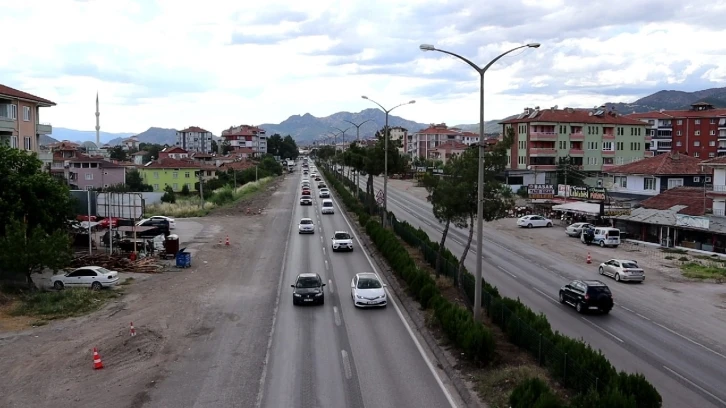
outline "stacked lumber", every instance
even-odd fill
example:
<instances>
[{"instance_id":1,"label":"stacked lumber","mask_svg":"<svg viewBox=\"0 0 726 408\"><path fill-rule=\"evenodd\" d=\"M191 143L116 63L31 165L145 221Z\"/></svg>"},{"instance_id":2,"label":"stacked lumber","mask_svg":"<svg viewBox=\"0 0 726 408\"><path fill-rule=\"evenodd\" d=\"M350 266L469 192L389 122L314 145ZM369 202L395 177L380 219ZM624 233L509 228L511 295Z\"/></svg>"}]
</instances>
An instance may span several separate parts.
<instances>
[{"instance_id":1,"label":"stacked lumber","mask_svg":"<svg viewBox=\"0 0 726 408\"><path fill-rule=\"evenodd\" d=\"M144 258L133 261L126 257L117 255L97 254L89 255L85 254L74 258L71 263L71 267L76 268L87 266L98 266L119 272L148 273L160 273L164 266L158 262L155 258Z\"/></svg>"}]
</instances>

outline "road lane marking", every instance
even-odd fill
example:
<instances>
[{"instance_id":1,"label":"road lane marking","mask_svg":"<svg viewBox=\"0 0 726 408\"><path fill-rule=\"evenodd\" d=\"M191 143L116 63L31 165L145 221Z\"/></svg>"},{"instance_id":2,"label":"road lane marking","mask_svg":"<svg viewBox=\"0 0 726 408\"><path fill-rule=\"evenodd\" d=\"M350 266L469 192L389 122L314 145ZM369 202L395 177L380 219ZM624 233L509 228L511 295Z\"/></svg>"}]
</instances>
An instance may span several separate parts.
<instances>
[{"instance_id":1,"label":"road lane marking","mask_svg":"<svg viewBox=\"0 0 726 408\"><path fill-rule=\"evenodd\" d=\"M703 392L719 402L726 407L726 401L724 401L702 387L696 384L684 376L664 365L663 368L677 377Z\"/></svg>"},{"instance_id":2,"label":"road lane marking","mask_svg":"<svg viewBox=\"0 0 726 408\"><path fill-rule=\"evenodd\" d=\"M326 254L326 249L324 245L322 248L323 255L324 254Z\"/></svg>"},{"instance_id":3,"label":"road lane marking","mask_svg":"<svg viewBox=\"0 0 726 408\"><path fill-rule=\"evenodd\" d=\"M341 320L339 312L337 306L334 306L333 308L335 324L338 326L342 325L341 324Z\"/></svg>"},{"instance_id":4,"label":"road lane marking","mask_svg":"<svg viewBox=\"0 0 726 408\"><path fill-rule=\"evenodd\" d=\"M390 302L393 306L412 340L446 398L452 408L458 408L450 392L441 379L441 378L416 336L409 324L403 315L396 301L392 298L389 290L385 289ZM378 269L364 247L361 244L361 250L374 272L378 273ZM355 230L345 214L341 212L342 217L348 226L356 241L361 242ZM338 203L336 199L336 206Z\"/></svg>"},{"instance_id":5,"label":"road lane marking","mask_svg":"<svg viewBox=\"0 0 726 408\"><path fill-rule=\"evenodd\" d=\"M497 268L509 275L513 278L517 279L516 275L513 274L506 269L500 266L497 266Z\"/></svg>"},{"instance_id":6,"label":"road lane marking","mask_svg":"<svg viewBox=\"0 0 726 408\"><path fill-rule=\"evenodd\" d=\"M349 380L352 379L352 370L349 357L347 352L345 350L341 350L342 357L345 377Z\"/></svg>"},{"instance_id":7,"label":"road lane marking","mask_svg":"<svg viewBox=\"0 0 726 408\"><path fill-rule=\"evenodd\" d=\"M651 319L641 314L636 312L635 314L640 317L648 321L651 321Z\"/></svg>"},{"instance_id":8,"label":"road lane marking","mask_svg":"<svg viewBox=\"0 0 726 408\"><path fill-rule=\"evenodd\" d=\"M550 300L556 303L560 303L558 299L556 299L550 295L535 287L532 287L532 289L544 296Z\"/></svg>"},{"instance_id":9,"label":"road lane marking","mask_svg":"<svg viewBox=\"0 0 726 408\"><path fill-rule=\"evenodd\" d=\"M622 343L624 343L624 341L609 331L600 326L584 317L581 317L584 321L596 328L607 334L616 340Z\"/></svg>"},{"instance_id":10,"label":"road lane marking","mask_svg":"<svg viewBox=\"0 0 726 408\"><path fill-rule=\"evenodd\" d=\"M618 303L617 304L617 305L625 310L630 312L632 313L636 313L635 311Z\"/></svg>"},{"instance_id":11,"label":"road lane marking","mask_svg":"<svg viewBox=\"0 0 726 408\"><path fill-rule=\"evenodd\" d=\"M323 237L322 236L318 237L320 238L321 242L323 242Z\"/></svg>"},{"instance_id":12,"label":"road lane marking","mask_svg":"<svg viewBox=\"0 0 726 408\"><path fill-rule=\"evenodd\" d=\"M702 348L705 350L710 352L722 358L726 359L726 355L725 355L714 350L690 338L679 333L672 329L668 328L668 327L654 321L652 323L666 330L675 335L680 337L685 340L689 341L689 342Z\"/></svg>"},{"instance_id":13,"label":"road lane marking","mask_svg":"<svg viewBox=\"0 0 726 408\"><path fill-rule=\"evenodd\" d=\"M333 284L332 286L332 281L333 280L329 279L328 284L328 289L331 294L334 293ZM326 262L326 270L327 268L327 260Z\"/></svg>"},{"instance_id":14,"label":"road lane marking","mask_svg":"<svg viewBox=\"0 0 726 408\"><path fill-rule=\"evenodd\" d=\"M329 268L328 260L326 260L328 259L324 260L325 265L325 269L328 270Z\"/></svg>"}]
</instances>

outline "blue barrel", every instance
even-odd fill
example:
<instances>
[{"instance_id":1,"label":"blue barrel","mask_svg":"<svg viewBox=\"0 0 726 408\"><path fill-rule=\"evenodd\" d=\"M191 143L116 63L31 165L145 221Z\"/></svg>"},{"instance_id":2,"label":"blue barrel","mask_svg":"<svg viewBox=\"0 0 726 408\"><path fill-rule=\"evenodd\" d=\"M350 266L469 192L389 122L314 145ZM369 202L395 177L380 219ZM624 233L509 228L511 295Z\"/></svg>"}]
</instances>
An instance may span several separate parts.
<instances>
[{"instance_id":1,"label":"blue barrel","mask_svg":"<svg viewBox=\"0 0 726 408\"><path fill-rule=\"evenodd\" d=\"M192 258L191 253L184 250L187 248L183 248L177 252L176 255L176 267L181 268L187 268L191 266L191 262Z\"/></svg>"}]
</instances>

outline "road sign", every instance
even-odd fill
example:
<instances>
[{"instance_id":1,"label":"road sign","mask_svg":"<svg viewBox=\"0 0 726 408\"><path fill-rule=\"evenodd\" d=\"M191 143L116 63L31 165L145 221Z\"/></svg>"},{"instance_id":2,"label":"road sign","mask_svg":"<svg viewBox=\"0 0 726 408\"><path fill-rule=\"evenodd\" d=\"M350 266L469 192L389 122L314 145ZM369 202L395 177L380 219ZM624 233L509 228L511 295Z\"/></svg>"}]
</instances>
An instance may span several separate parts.
<instances>
[{"instance_id":1,"label":"road sign","mask_svg":"<svg viewBox=\"0 0 726 408\"><path fill-rule=\"evenodd\" d=\"M377 194L376 195L376 200L379 205L383 203L384 199L384 194L382 190L379 190Z\"/></svg>"}]
</instances>

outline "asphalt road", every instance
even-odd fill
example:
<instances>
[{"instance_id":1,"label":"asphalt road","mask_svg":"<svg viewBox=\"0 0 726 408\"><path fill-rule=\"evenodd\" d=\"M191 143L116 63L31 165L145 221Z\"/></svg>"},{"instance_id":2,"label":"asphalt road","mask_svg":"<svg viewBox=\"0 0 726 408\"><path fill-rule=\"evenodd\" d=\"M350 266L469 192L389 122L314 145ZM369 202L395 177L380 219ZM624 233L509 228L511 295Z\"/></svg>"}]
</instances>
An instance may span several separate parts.
<instances>
[{"instance_id":1,"label":"asphalt road","mask_svg":"<svg viewBox=\"0 0 726 408\"><path fill-rule=\"evenodd\" d=\"M570 307L559 304L557 298L559 288L570 280L580 278L600 278L581 267L568 262L554 254L544 252L524 242L500 234L495 237L496 231L485 229L484 279L498 287L502 295L519 299L534 310L545 314L554 329L575 338L583 338L595 348L600 349L619 370L643 373L657 388L663 397L664 407L726 407L726 355L670 327L679 316L671 316L666 320L661 320L636 307L631 298L643 295L643 285L623 285L607 282L614 293L616 307L611 314L604 316L580 316ZM430 204L404 191L397 190L388 186L388 207L397 217L425 230L431 237L440 238L442 227L432 215ZM451 227L446 246L458 257L461 253L467 238L466 231ZM471 271L475 270L475 241L467 258L466 267ZM382 181L375 180L376 191L382 188ZM363 177L360 188L365 188ZM566 239L558 236L553 239Z\"/></svg>"},{"instance_id":2,"label":"asphalt road","mask_svg":"<svg viewBox=\"0 0 726 408\"><path fill-rule=\"evenodd\" d=\"M297 199L292 209L293 223L288 237L281 234L289 228L279 229L277 255L284 260L279 301L258 406L271 408L288 407L310 408L315 407L356 408L401 407L423 407L440 408L459 405L459 400L440 371L435 368L424 349L420 348L396 305L390 303L387 308L372 310L359 310L354 307L350 295L351 280L356 273L375 271L355 236L353 253L331 253L331 238L335 231L354 232L339 209L339 202L334 198L336 205L336 214L323 216L320 212L320 200L316 198L312 206L300 206ZM292 306L292 285L297 274L306 272L319 273L327 283L324 306ZM314 235L298 235L297 222L304 217L313 218L316 230ZM313 195L317 197L317 188L313 185ZM281 243L285 240L289 240L286 246Z\"/></svg>"}]
</instances>

